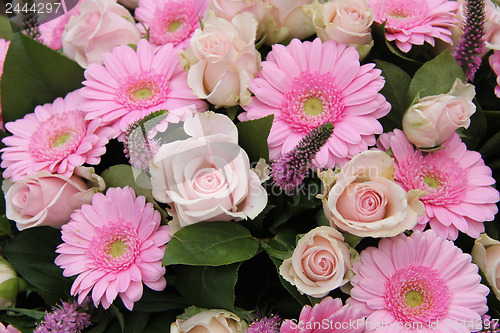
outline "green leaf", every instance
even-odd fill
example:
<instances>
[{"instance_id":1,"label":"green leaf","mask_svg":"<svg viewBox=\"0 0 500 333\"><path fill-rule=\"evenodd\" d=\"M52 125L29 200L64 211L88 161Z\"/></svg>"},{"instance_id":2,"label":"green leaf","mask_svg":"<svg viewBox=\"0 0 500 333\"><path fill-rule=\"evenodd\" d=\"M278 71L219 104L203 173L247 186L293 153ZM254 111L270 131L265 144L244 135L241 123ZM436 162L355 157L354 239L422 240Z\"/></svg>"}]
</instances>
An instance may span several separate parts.
<instances>
[{"instance_id":1,"label":"green leaf","mask_svg":"<svg viewBox=\"0 0 500 333\"><path fill-rule=\"evenodd\" d=\"M4 15L0 16L0 38L7 40L11 40L13 37L14 33L13 33L10 21L7 16L2 16Z\"/></svg>"},{"instance_id":2,"label":"green leaf","mask_svg":"<svg viewBox=\"0 0 500 333\"><path fill-rule=\"evenodd\" d=\"M179 264L201 266L214 266L225 265L247 260L251 258L257 253L259 245L257 240L252 237L248 229L235 222L208 222L204 223L197 223L181 229L175 233L170 241L168 242L162 264L165 265Z\"/></svg>"},{"instance_id":3,"label":"green leaf","mask_svg":"<svg viewBox=\"0 0 500 333\"><path fill-rule=\"evenodd\" d=\"M382 70L382 75L385 79L385 84L380 92L384 95L386 99L391 105L391 110L388 115L387 115L380 120L384 126L384 130L387 131L397 127L401 127L403 115L408 107L406 97L411 79L409 75L403 70L397 66L391 63L379 60L375 60L377 67Z\"/></svg>"},{"instance_id":4,"label":"green leaf","mask_svg":"<svg viewBox=\"0 0 500 333\"><path fill-rule=\"evenodd\" d=\"M226 309L230 311L234 311L234 303L235 299L234 288L236 284L238 276L238 270L241 264L240 263L215 267L191 266L176 266L176 281L175 285L183 297L184 297L194 305L199 307L212 308L219 308Z\"/></svg>"},{"instance_id":5,"label":"green leaf","mask_svg":"<svg viewBox=\"0 0 500 333\"><path fill-rule=\"evenodd\" d=\"M266 242L262 241L260 245L267 252L269 256L283 260L289 258L293 253L294 248L296 243L297 233L295 230L288 229L280 231L273 239Z\"/></svg>"},{"instance_id":6,"label":"green leaf","mask_svg":"<svg viewBox=\"0 0 500 333\"><path fill-rule=\"evenodd\" d=\"M101 175L105 182L107 188L112 187L121 187L130 186L135 192L137 196L142 195L150 199L152 198L152 188L150 180L148 176L140 170L133 167L129 165L123 164L119 164L111 167L105 170Z\"/></svg>"},{"instance_id":7,"label":"green leaf","mask_svg":"<svg viewBox=\"0 0 500 333\"><path fill-rule=\"evenodd\" d=\"M22 117L26 114L34 111L35 106L52 102L58 97L63 97L68 93L81 87L84 77L82 68L74 61L38 42L20 33L15 33L5 60L1 83L2 114L5 122L13 121Z\"/></svg>"},{"instance_id":8,"label":"green leaf","mask_svg":"<svg viewBox=\"0 0 500 333\"><path fill-rule=\"evenodd\" d=\"M247 153L251 161L257 162L261 158L263 158L269 162L269 151L267 141L272 125L274 117L273 115L269 115L269 116L259 119L241 122L237 124L239 140L239 144Z\"/></svg>"},{"instance_id":9,"label":"green leaf","mask_svg":"<svg viewBox=\"0 0 500 333\"><path fill-rule=\"evenodd\" d=\"M39 311L30 309L18 308L0 308L0 311L11 311L25 315L36 320L40 320L45 316L45 312L43 311Z\"/></svg>"},{"instance_id":10,"label":"green leaf","mask_svg":"<svg viewBox=\"0 0 500 333\"><path fill-rule=\"evenodd\" d=\"M146 333L170 333L170 327L172 323L176 320L175 314L171 312L161 313L151 315L146 328L144 331Z\"/></svg>"},{"instance_id":11,"label":"green leaf","mask_svg":"<svg viewBox=\"0 0 500 333\"><path fill-rule=\"evenodd\" d=\"M125 328L125 320L123 315L118 308L118 307L113 304L112 304L110 308L112 312L118 321L121 329L121 332L124 332Z\"/></svg>"},{"instance_id":12,"label":"green leaf","mask_svg":"<svg viewBox=\"0 0 500 333\"><path fill-rule=\"evenodd\" d=\"M418 94L422 97L447 93L451 88L457 78L462 79L462 83L467 81L460 66L448 51L445 51L433 59L425 63L418 69L410 83L409 89L407 97L410 103Z\"/></svg>"},{"instance_id":13,"label":"green leaf","mask_svg":"<svg viewBox=\"0 0 500 333\"><path fill-rule=\"evenodd\" d=\"M69 296L69 291L72 283L71 279L63 277L62 270L53 263L57 255L55 252L57 246L62 243L61 238L60 230L48 227L37 227L22 231L10 242L4 246L3 253L7 259L15 269L25 280L36 288L35 291L42 296L49 306L56 303L61 299L67 299Z\"/></svg>"},{"instance_id":14,"label":"green leaf","mask_svg":"<svg viewBox=\"0 0 500 333\"><path fill-rule=\"evenodd\" d=\"M498 147L500 146L500 132L498 132L485 142L479 150L484 159L495 155L499 153Z\"/></svg>"},{"instance_id":15,"label":"green leaf","mask_svg":"<svg viewBox=\"0 0 500 333\"><path fill-rule=\"evenodd\" d=\"M144 332L144 330L147 325L150 315L149 313L133 311L134 312L127 313L126 319L125 322L125 328L124 332L127 333L135 333Z\"/></svg>"}]
</instances>

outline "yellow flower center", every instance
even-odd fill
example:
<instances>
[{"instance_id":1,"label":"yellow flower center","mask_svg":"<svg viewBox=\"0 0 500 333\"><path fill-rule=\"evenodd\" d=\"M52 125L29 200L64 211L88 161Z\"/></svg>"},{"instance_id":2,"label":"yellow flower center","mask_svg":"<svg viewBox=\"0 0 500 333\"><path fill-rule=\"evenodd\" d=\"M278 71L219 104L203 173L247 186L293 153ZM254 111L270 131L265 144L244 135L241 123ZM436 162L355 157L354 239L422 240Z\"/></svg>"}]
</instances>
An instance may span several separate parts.
<instances>
[{"instance_id":1,"label":"yellow flower center","mask_svg":"<svg viewBox=\"0 0 500 333\"><path fill-rule=\"evenodd\" d=\"M315 116L322 114L324 110L322 101L320 99L316 98L310 98L305 101L303 108L304 106L304 112L308 114L308 115Z\"/></svg>"},{"instance_id":2,"label":"yellow flower center","mask_svg":"<svg viewBox=\"0 0 500 333\"><path fill-rule=\"evenodd\" d=\"M441 185L439 181L436 179L430 176L427 176L423 178L424 182L430 187L434 189L438 188Z\"/></svg>"},{"instance_id":3,"label":"yellow flower center","mask_svg":"<svg viewBox=\"0 0 500 333\"><path fill-rule=\"evenodd\" d=\"M415 290L410 290L405 294L405 298L406 304L410 306L412 308L420 306L423 302L423 295L419 292Z\"/></svg>"},{"instance_id":4,"label":"yellow flower center","mask_svg":"<svg viewBox=\"0 0 500 333\"><path fill-rule=\"evenodd\" d=\"M146 87L144 88L138 89L138 90L134 92L134 98L137 100L142 100L147 98L153 95L153 94L152 90Z\"/></svg>"},{"instance_id":5,"label":"yellow flower center","mask_svg":"<svg viewBox=\"0 0 500 333\"><path fill-rule=\"evenodd\" d=\"M121 257L126 251L128 247L127 246L124 241L118 240L116 240L110 245L109 250L109 254L114 258Z\"/></svg>"},{"instance_id":6,"label":"yellow flower center","mask_svg":"<svg viewBox=\"0 0 500 333\"><path fill-rule=\"evenodd\" d=\"M66 132L60 135L52 141L53 148L54 147L58 147L62 146L68 142L72 137L70 132Z\"/></svg>"},{"instance_id":7,"label":"yellow flower center","mask_svg":"<svg viewBox=\"0 0 500 333\"><path fill-rule=\"evenodd\" d=\"M183 22L177 21L175 21L171 23L168 28L168 32L173 33L171 32L176 32L180 27L182 23Z\"/></svg>"}]
</instances>

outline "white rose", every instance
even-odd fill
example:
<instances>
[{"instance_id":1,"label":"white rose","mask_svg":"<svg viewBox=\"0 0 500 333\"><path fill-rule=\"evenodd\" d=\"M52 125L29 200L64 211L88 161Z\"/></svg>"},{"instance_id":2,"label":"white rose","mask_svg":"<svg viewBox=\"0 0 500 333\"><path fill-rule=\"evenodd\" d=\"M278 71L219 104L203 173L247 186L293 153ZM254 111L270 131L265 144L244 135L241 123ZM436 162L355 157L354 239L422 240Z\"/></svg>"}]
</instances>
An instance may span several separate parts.
<instances>
[{"instance_id":1,"label":"white rose","mask_svg":"<svg viewBox=\"0 0 500 333\"><path fill-rule=\"evenodd\" d=\"M500 300L500 241L490 238L487 234L483 233L480 238L476 239L475 243L471 252L473 262L478 265L480 269L484 272L486 278L497 298Z\"/></svg>"}]
</instances>

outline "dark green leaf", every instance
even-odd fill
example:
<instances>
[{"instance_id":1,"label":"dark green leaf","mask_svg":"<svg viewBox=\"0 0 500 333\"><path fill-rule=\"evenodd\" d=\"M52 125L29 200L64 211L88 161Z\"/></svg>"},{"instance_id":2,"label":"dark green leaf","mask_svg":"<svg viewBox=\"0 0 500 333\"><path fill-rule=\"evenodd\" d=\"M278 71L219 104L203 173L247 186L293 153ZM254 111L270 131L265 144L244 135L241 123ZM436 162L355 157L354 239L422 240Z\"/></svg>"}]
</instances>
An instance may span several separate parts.
<instances>
[{"instance_id":1,"label":"dark green leaf","mask_svg":"<svg viewBox=\"0 0 500 333\"><path fill-rule=\"evenodd\" d=\"M148 322L148 324L143 333L170 333L170 329L171 323L176 320L175 314L171 312L165 313L152 314Z\"/></svg>"},{"instance_id":2,"label":"dark green leaf","mask_svg":"<svg viewBox=\"0 0 500 333\"><path fill-rule=\"evenodd\" d=\"M309 299L304 295L300 294L296 287L292 285L287 281L283 279L281 275L279 273L279 268L282 264L282 260L275 258L270 256L270 258L273 262L274 263L280 280L283 286L302 306L309 304Z\"/></svg>"},{"instance_id":3,"label":"dark green leaf","mask_svg":"<svg viewBox=\"0 0 500 333\"><path fill-rule=\"evenodd\" d=\"M123 315L118 308L118 307L113 304L112 304L110 308L112 312L118 321L119 324L121 329L121 332L124 332L125 328L125 319Z\"/></svg>"},{"instance_id":4,"label":"dark green leaf","mask_svg":"<svg viewBox=\"0 0 500 333\"><path fill-rule=\"evenodd\" d=\"M187 303L181 296L171 291L166 290L162 292L154 291L148 288L144 288L143 296L140 300L134 304L134 311L147 312L162 312L170 310L179 309L183 309L192 304Z\"/></svg>"},{"instance_id":5,"label":"dark green leaf","mask_svg":"<svg viewBox=\"0 0 500 333\"><path fill-rule=\"evenodd\" d=\"M238 276L238 270L241 263L234 264L215 267L191 266L180 266L176 267L176 281L175 285L183 297L184 297L194 305L199 307L212 308L219 308L226 309L230 311L234 311L234 303L235 299L234 288L236 284Z\"/></svg>"},{"instance_id":6,"label":"dark green leaf","mask_svg":"<svg viewBox=\"0 0 500 333\"><path fill-rule=\"evenodd\" d=\"M457 78L462 79L462 83L467 81L461 68L448 51L445 51L433 59L427 62L418 69L411 81L407 97L410 103L418 94L421 98L422 97L447 93L451 88Z\"/></svg>"},{"instance_id":7,"label":"dark green leaf","mask_svg":"<svg viewBox=\"0 0 500 333\"><path fill-rule=\"evenodd\" d=\"M11 40L13 37L13 33L10 21L7 16L2 16L4 15L0 16L0 38L7 40Z\"/></svg>"},{"instance_id":8,"label":"dark green leaf","mask_svg":"<svg viewBox=\"0 0 500 333\"><path fill-rule=\"evenodd\" d=\"M384 125L384 130L387 131L397 127L401 127L403 115L408 107L406 97L411 79L409 75L403 70L397 66L391 63L379 60L375 60L377 67L382 70L382 75L385 79L385 84L383 88L380 92L385 96L387 100L391 105L391 109L390 113L380 120Z\"/></svg>"},{"instance_id":9,"label":"dark green leaf","mask_svg":"<svg viewBox=\"0 0 500 333\"><path fill-rule=\"evenodd\" d=\"M239 144L247 153L251 161L257 162L261 158L265 158L269 163L269 151L267 141L273 122L274 116L271 115L260 119L245 121L237 124L239 140Z\"/></svg>"},{"instance_id":10,"label":"dark green leaf","mask_svg":"<svg viewBox=\"0 0 500 333\"><path fill-rule=\"evenodd\" d=\"M297 232L289 229L280 231L274 238L266 242L261 242L261 247L267 252L269 256L283 260L289 258L293 254L293 250L296 244Z\"/></svg>"},{"instance_id":11,"label":"dark green leaf","mask_svg":"<svg viewBox=\"0 0 500 333\"><path fill-rule=\"evenodd\" d=\"M0 308L0 311L11 311L25 315L36 320L40 320L44 317L45 313L44 311L38 311L29 309L17 308Z\"/></svg>"},{"instance_id":12,"label":"dark green leaf","mask_svg":"<svg viewBox=\"0 0 500 333\"><path fill-rule=\"evenodd\" d=\"M6 244L3 250L3 254L16 270L25 280L36 288L35 290L44 298L48 305L52 305L56 303L61 299L68 299L72 280L63 277L62 270L53 263L57 255L55 252L57 246L62 242L60 236L60 230L48 227L38 227L21 231L11 242Z\"/></svg>"},{"instance_id":13,"label":"dark green leaf","mask_svg":"<svg viewBox=\"0 0 500 333\"><path fill-rule=\"evenodd\" d=\"M492 136L489 140L485 142L479 150L479 151L483 157L483 158L487 158L491 156L493 156L499 153L499 151L498 147L500 147L500 132L497 132L496 134Z\"/></svg>"},{"instance_id":14,"label":"dark green leaf","mask_svg":"<svg viewBox=\"0 0 500 333\"><path fill-rule=\"evenodd\" d=\"M124 333L137 333L144 332L144 330L147 325L150 315L149 313L133 311L134 312L127 313L125 323L126 324Z\"/></svg>"},{"instance_id":15,"label":"dark green leaf","mask_svg":"<svg viewBox=\"0 0 500 333\"><path fill-rule=\"evenodd\" d=\"M68 93L81 87L84 78L82 69L76 62L20 33L15 33L5 60L1 83L1 91L2 111L4 122L13 121L22 117L26 114L34 111L35 106L51 102L58 97L63 97Z\"/></svg>"},{"instance_id":16,"label":"dark green leaf","mask_svg":"<svg viewBox=\"0 0 500 333\"><path fill-rule=\"evenodd\" d=\"M248 229L235 222L209 222L194 224L177 231L167 245L163 261L163 265L181 264L203 266L212 266L225 265L250 259L257 253L258 247L258 241L252 237Z\"/></svg>"}]
</instances>

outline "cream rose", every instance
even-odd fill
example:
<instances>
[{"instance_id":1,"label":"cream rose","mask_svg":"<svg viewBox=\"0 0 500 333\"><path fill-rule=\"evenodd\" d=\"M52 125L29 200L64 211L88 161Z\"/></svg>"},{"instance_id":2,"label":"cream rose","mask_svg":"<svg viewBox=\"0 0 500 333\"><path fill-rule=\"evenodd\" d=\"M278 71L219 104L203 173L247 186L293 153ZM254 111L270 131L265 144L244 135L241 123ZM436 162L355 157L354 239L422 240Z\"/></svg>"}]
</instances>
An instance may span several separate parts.
<instances>
[{"instance_id":1,"label":"cream rose","mask_svg":"<svg viewBox=\"0 0 500 333\"><path fill-rule=\"evenodd\" d=\"M397 235L406 230L411 229L416 225L418 217L424 214L424 205L417 199L421 192L413 189L408 193L393 181L395 171L393 159L384 152L380 151L365 151L355 156L352 160L348 162L336 176L335 182L327 196L322 196L326 216L330 219L331 226L361 237L391 237Z\"/></svg>"},{"instance_id":2,"label":"cream rose","mask_svg":"<svg viewBox=\"0 0 500 333\"><path fill-rule=\"evenodd\" d=\"M373 10L369 5L368 0L337 0L332 2L320 3L316 0L310 5L304 6L304 10L311 19L315 28L317 34L322 41L333 40L339 43L344 43L350 45L359 46L368 45L372 42L371 29L375 14Z\"/></svg>"},{"instance_id":3,"label":"cream rose","mask_svg":"<svg viewBox=\"0 0 500 333\"><path fill-rule=\"evenodd\" d=\"M484 272L486 278L497 298L500 300L500 241L490 238L487 234L483 233L480 238L476 239L475 243L471 252L473 262L478 265L480 269Z\"/></svg>"},{"instance_id":4,"label":"cream rose","mask_svg":"<svg viewBox=\"0 0 500 333\"><path fill-rule=\"evenodd\" d=\"M22 280L17 277L17 273L14 269L6 259L0 256L0 308L6 308L11 306L16 298L20 288L20 284Z\"/></svg>"},{"instance_id":5,"label":"cream rose","mask_svg":"<svg viewBox=\"0 0 500 333\"><path fill-rule=\"evenodd\" d=\"M293 1L285 0L270 0L268 1L271 6L269 13L264 18L262 23L265 25L266 44L270 45L281 42L288 38L293 38L304 39L314 34L315 30L312 22L303 9L303 6L311 4L314 0L297 0Z\"/></svg>"},{"instance_id":6,"label":"cream rose","mask_svg":"<svg viewBox=\"0 0 500 333\"><path fill-rule=\"evenodd\" d=\"M326 226L321 226L310 231L299 240L291 258L284 260L279 270L282 277L297 288L300 293L309 295L313 297L322 297L326 295L331 291L347 283L347 274L351 266L349 248L344 242L344 238L340 232L333 228Z\"/></svg>"},{"instance_id":7,"label":"cream rose","mask_svg":"<svg viewBox=\"0 0 500 333\"><path fill-rule=\"evenodd\" d=\"M213 12L209 12L205 17L203 30L196 29L190 41L191 47L181 54L182 61L188 69L188 83L196 96L202 99L206 99L217 107L239 105L244 105L250 101L251 97L248 88L250 78L254 78L257 74L260 61L260 57L255 48L256 29L258 24L254 16L249 13L238 14L230 21L215 16Z\"/></svg>"},{"instance_id":8,"label":"cream rose","mask_svg":"<svg viewBox=\"0 0 500 333\"><path fill-rule=\"evenodd\" d=\"M84 204L90 204L93 195L98 190L104 190L104 184L99 176L93 174L100 181L99 188L89 188L86 184L80 177L73 175L69 178L56 174L52 174L47 171L41 171L32 176L26 177L18 181L13 183L6 179L2 187L5 194L6 208L6 217L11 220L15 221L18 229L21 230L37 226L46 226L59 227L69 221L70 216L75 209L79 208ZM82 170L87 170L84 168L79 168L75 173L83 175Z\"/></svg>"},{"instance_id":9,"label":"cream rose","mask_svg":"<svg viewBox=\"0 0 500 333\"><path fill-rule=\"evenodd\" d=\"M174 214L179 225L171 225L171 232L191 224L203 221L217 221L240 220L249 218L253 219L263 210L267 203L267 194L257 174L251 170L248 157L244 150L237 145L238 137L237 128L227 116L210 112L206 112L187 119L184 125L184 129L189 138L162 145L150 164L150 169L152 184L152 194L157 201L167 203L172 206Z\"/></svg>"},{"instance_id":10,"label":"cream rose","mask_svg":"<svg viewBox=\"0 0 500 333\"><path fill-rule=\"evenodd\" d=\"M133 18L128 10L124 7L115 2L117 0L86 0L79 5L79 15L72 16L67 24L63 33L62 47L65 54L86 69L89 63L97 63L102 64L102 55L107 52L111 51L116 45L131 44L137 44L141 36Z\"/></svg>"},{"instance_id":11,"label":"cream rose","mask_svg":"<svg viewBox=\"0 0 500 333\"><path fill-rule=\"evenodd\" d=\"M217 309L202 311L186 320L178 319L173 323L171 324L170 333L199 333L203 332L210 333L242 333L244 328L239 317L229 311Z\"/></svg>"},{"instance_id":12,"label":"cream rose","mask_svg":"<svg viewBox=\"0 0 500 333\"><path fill-rule=\"evenodd\" d=\"M431 148L439 145L445 141L460 127L468 128L470 124L470 117L476 112L476 106L472 101L475 95L475 87L471 84L464 84L457 78L452 88L447 94L443 94L425 97L419 100L409 108L403 118L402 126L405 134L409 141L419 148Z\"/></svg>"}]
</instances>

